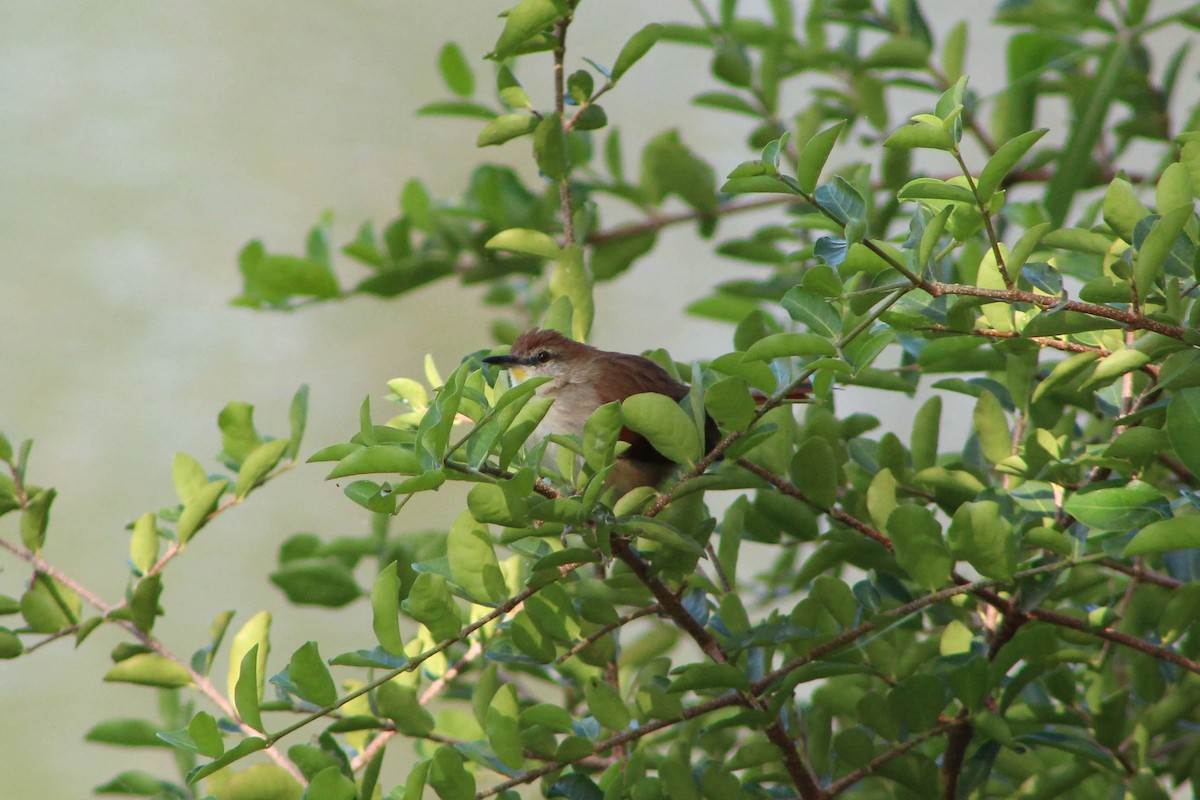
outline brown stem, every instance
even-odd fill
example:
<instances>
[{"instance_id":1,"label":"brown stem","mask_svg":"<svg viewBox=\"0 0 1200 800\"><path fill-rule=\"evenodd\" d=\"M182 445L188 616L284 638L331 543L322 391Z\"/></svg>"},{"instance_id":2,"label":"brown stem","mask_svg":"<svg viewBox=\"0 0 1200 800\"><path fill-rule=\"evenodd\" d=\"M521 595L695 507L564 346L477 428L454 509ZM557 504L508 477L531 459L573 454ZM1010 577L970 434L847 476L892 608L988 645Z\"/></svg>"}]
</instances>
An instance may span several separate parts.
<instances>
[{"instance_id":1,"label":"brown stem","mask_svg":"<svg viewBox=\"0 0 1200 800\"><path fill-rule=\"evenodd\" d=\"M954 728L961 723L954 721L940 724L929 730L914 736L871 759L867 764L853 770L829 785L826 790L829 797L834 797L875 772L889 762L903 755L924 742Z\"/></svg>"},{"instance_id":2,"label":"brown stem","mask_svg":"<svg viewBox=\"0 0 1200 800\"><path fill-rule=\"evenodd\" d=\"M962 295L982 297L1009 303L1027 303L1045 309L1059 306L1061 300L1057 298L1016 289L989 289L962 284L944 283L928 280L921 280L918 285L934 297L949 295ZM1072 300L1062 304L1062 309L1113 320L1135 330L1145 330L1182 341L1186 332L1184 328L1167 324L1127 310Z\"/></svg>"},{"instance_id":3,"label":"brown stem","mask_svg":"<svg viewBox=\"0 0 1200 800\"><path fill-rule=\"evenodd\" d=\"M789 481L741 457L736 462L739 466L751 472L769 483L782 493L800 500L815 509L827 514L833 519L854 529L881 544L889 550L894 549L890 538L872 526L834 506L827 508L813 501L801 490Z\"/></svg>"},{"instance_id":4,"label":"brown stem","mask_svg":"<svg viewBox=\"0 0 1200 800\"><path fill-rule=\"evenodd\" d=\"M587 237L586 243L595 245L655 232L663 228L678 224L716 216L722 216L761 209L794 202L796 198L789 196L771 196L747 200L731 200L720 203L715 210L707 211L691 210L668 214L653 214L643 221L624 224L610 229L593 232Z\"/></svg>"},{"instance_id":5,"label":"brown stem","mask_svg":"<svg viewBox=\"0 0 1200 800\"><path fill-rule=\"evenodd\" d=\"M1060 340L1050 336L1037 336L1027 337L1018 332L1012 331L1002 331L995 329L983 329L961 330L938 324L918 327L915 330L937 333L978 336L996 339L1023 339L1037 343L1040 347L1046 347L1072 353L1095 353L1101 356L1111 355L1111 351L1103 348L1091 346Z\"/></svg>"},{"instance_id":6,"label":"brown stem","mask_svg":"<svg viewBox=\"0 0 1200 800\"><path fill-rule=\"evenodd\" d=\"M650 734L677 724L729 706L745 704L738 693L732 692L684 709L679 719L671 720L653 720L596 743L593 752L601 753L637 740ZM590 755L571 760L553 761L476 793L475 800L482 800L518 786L529 784L550 773L591 757Z\"/></svg>"},{"instance_id":7,"label":"brown stem","mask_svg":"<svg viewBox=\"0 0 1200 800\"><path fill-rule=\"evenodd\" d=\"M554 50L554 79L555 107L560 124L564 124L565 98L565 73L564 64L566 48L566 34L573 17L569 14L555 23L554 32L556 43ZM576 239L570 193L569 172L565 170L559 182L559 193L565 246L575 245ZM566 131L564 130L557 135L566 137Z\"/></svg>"},{"instance_id":8,"label":"brown stem","mask_svg":"<svg viewBox=\"0 0 1200 800\"><path fill-rule=\"evenodd\" d=\"M555 664L561 664L579 652L615 630L639 618L661 612L659 604L655 603L637 609L624 615L614 622L605 625L590 635L576 643L564 653L555 659Z\"/></svg>"},{"instance_id":9,"label":"brown stem","mask_svg":"<svg viewBox=\"0 0 1200 800\"><path fill-rule=\"evenodd\" d=\"M982 217L998 271L1007 288L1012 289L1015 283L1006 266L1001 249L1000 242L995 230L989 209L985 198L980 197L977 185L959 150L955 147L953 154L967 182L970 191L975 198L977 207Z\"/></svg>"},{"instance_id":10,"label":"brown stem","mask_svg":"<svg viewBox=\"0 0 1200 800\"><path fill-rule=\"evenodd\" d=\"M958 795L958 781L965 758L966 751L973 735L973 727L970 722L967 710L964 706L960 711L955 720L947 729L946 746L942 760L942 771L945 789L943 797L947 800L955 800Z\"/></svg>"},{"instance_id":11,"label":"brown stem","mask_svg":"<svg viewBox=\"0 0 1200 800\"><path fill-rule=\"evenodd\" d=\"M726 665L730 661L714 637L684 608L678 596L657 578L649 574L646 564L633 550L629 541L623 537L613 540L612 548L614 556L626 564L643 585L647 587L655 597L663 612L682 628L714 663ZM805 800L822 800L827 796L801 759L797 749L784 728L780 717L776 716L766 727L765 732L769 740L779 748L788 774ZM743 702L750 707L764 712L766 708L752 693L742 691Z\"/></svg>"}]
</instances>

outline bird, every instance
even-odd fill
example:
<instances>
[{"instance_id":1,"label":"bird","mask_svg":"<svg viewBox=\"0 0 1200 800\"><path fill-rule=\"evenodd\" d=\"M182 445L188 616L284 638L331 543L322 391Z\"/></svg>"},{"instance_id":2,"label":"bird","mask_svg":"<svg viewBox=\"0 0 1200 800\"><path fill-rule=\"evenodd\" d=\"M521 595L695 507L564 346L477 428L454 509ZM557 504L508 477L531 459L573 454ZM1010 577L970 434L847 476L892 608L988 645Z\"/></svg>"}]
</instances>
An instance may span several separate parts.
<instances>
[{"instance_id":1,"label":"bird","mask_svg":"<svg viewBox=\"0 0 1200 800\"><path fill-rule=\"evenodd\" d=\"M519 335L507 354L484 357L483 363L507 369L517 382L536 377L551 378L535 390L536 395L554 400L535 433L543 437L551 433L581 435L588 417L600 406L615 401L624 401L632 395L649 392L662 394L678 402L689 393L689 386L674 378L660 365L645 356L607 351L573 340L554 330L533 328ZM618 458L607 482L622 494L641 486L660 486L679 466L658 451L642 435L623 427L619 438L630 445ZM711 450L720 439L720 432L710 416L705 423L705 450Z\"/></svg>"}]
</instances>

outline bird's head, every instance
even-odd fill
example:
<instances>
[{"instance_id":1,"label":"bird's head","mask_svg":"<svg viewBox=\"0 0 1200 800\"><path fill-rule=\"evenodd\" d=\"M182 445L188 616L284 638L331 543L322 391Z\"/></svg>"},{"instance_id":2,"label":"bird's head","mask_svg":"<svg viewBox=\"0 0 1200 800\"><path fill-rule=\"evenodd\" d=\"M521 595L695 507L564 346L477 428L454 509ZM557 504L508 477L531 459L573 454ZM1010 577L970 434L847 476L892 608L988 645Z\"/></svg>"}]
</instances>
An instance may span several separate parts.
<instances>
[{"instance_id":1,"label":"bird's head","mask_svg":"<svg viewBox=\"0 0 1200 800\"><path fill-rule=\"evenodd\" d=\"M483 359L485 363L509 369L515 380L520 381L536 377L569 378L571 371L577 369L593 349L552 330L540 330L535 328L521 334L514 342L508 355L490 356Z\"/></svg>"}]
</instances>

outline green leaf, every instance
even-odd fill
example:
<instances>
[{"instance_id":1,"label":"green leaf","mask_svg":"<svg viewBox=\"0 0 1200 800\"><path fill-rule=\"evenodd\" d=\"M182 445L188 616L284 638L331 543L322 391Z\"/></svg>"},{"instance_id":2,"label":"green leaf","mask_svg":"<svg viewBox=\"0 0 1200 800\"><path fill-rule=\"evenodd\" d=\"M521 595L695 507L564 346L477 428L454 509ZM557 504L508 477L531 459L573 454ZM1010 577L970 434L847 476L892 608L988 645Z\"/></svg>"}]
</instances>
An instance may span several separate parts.
<instances>
[{"instance_id":1,"label":"green leaf","mask_svg":"<svg viewBox=\"0 0 1200 800\"><path fill-rule=\"evenodd\" d=\"M1200 515L1187 515L1153 522L1140 530L1127 545L1122 556L1126 558L1147 555L1155 555L1175 550L1200 548Z\"/></svg>"},{"instance_id":2,"label":"green leaf","mask_svg":"<svg viewBox=\"0 0 1200 800\"><path fill-rule=\"evenodd\" d=\"M745 690L749 689L749 681L744 673L732 664L698 663L685 665L676 670L676 676L667 690L673 693L711 689L724 689Z\"/></svg>"},{"instance_id":3,"label":"green leaf","mask_svg":"<svg viewBox=\"0 0 1200 800\"><path fill-rule=\"evenodd\" d=\"M826 339L835 339L841 332L842 322L837 309L824 298L812 291L802 287L792 287L782 299L781 304L793 319L806 325L810 332Z\"/></svg>"},{"instance_id":4,"label":"green leaf","mask_svg":"<svg viewBox=\"0 0 1200 800\"><path fill-rule=\"evenodd\" d=\"M82 604L78 594L67 586L43 573L35 573L29 589L22 594L20 602L21 613L32 631L38 633L56 633L79 621L82 610Z\"/></svg>"},{"instance_id":5,"label":"green leaf","mask_svg":"<svg viewBox=\"0 0 1200 800\"><path fill-rule=\"evenodd\" d=\"M191 675L184 666L169 659L153 653L142 653L118 662L105 675L103 680L107 682L119 682L164 688L177 688L191 685Z\"/></svg>"},{"instance_id":6,"label":"green leaf","mask_svg":"<svg viewBox=\"0 0 1200 800\"><path fill-rule=\"evenodd\" d=\"M137 628L144 633L149 633L159 612L159 599L162 593L161 574L156 574L138 581L129 602L129 609L132 620Z\"/></svg>"},{"instance_id":7,"label":"green leaf","mask_svg":"<svg viewBox=\"0 0 1200 800\"><path fill-rule=\"evenodd\" d=\"M935 466L938 454L942 403L940 395L934 395L928 399L914 415L910 446L913 470L918 472L924 469Z\"/></svg>"},{"instance_id":8,"label":"green leaf","mask_svg":"<svg viewBox=\"0 0 1200 800\"><path fill-rule=\"evenodd\" d=\"M304 383L297 391L293 397L289 408L290 440L290 446L284 455L290 460L295 460L298 456L299 450L306 428L309 390L308 385Z\"/></svg>"},{"instance_id":9,"label":"green leaf","mask_svg":"<svg viewBox=\"0 0 1200 800\"><path fill-rule=\"evenodd\" d=\"M750 388L745 378L738 376L730 376L717 381L706 389L704 400L707 412L723 428L733 430L743 429L752 421L756 411L756 404L750 393Z\"/></svg>"},{"instance_id":10,"label":"green leaf","mask_svg":"<svg viewBox=\"0 0 1200 800\"><path fill-rule=\"evenodd\" d=\"M139 719L122 718L103 721L93 726L84 737L86 741L128 747L168 747L166 743L158 737L158 726L148 721Z\"/></svg>"},{"instance_id":11,"label":"green leaf","mask_svg":"<svg viewBox=\"0 0 1200 800\"><path fill-rule=\"evenodd\" d=\"M51 488L38 491L29 499L22 513L20 527L22 541L26 548L36 553L40 552L45 540L45 536L49 521L49 511L57 493L55 489Z\"/></svg>"},{"instance_id":12,"label":"green leaf","mask_svg":"<svg viewBox=\"0 0 1200 800\"><path fill-rule=\"evenodd\" d=\"M187 731L197 748L198 752L211 758L219 758L224 754L225 750L216 719L209 713L201 711L194 716L189 723Z\"/></svg>"},{"instance_id":13,"label":"green leaf","mask_svg":"<svg viewBox=\"0 0 1200 800\"><path fill-rule=\"evenodd\" d=\"M832 180L816 189L813 196L818 206L830 214L839 222L844 225L854 220L861 220L865 218L866 210L865 202L858 190L843 178L835 175Z\"/></svg>"},{"instance_id":14,"label":"green leaf","mask_svg":"<svg viewBox=\"0 0 1200 800\"><path fill-rule=\"evenodd\" d=\"M412 446L392 444L382 444L357 449L343 456L326 477L327 480L363 474L392 473L411 475L421 473L420 460Z\"/></svg>"},{"instance_id":15,"label":"green leaf","mask_svg":"<svg viewBox=\"0 0 1200 800\"><path fill-rule=\"evenodd\" d=\"M538 118L530 114L522 113L511 113L498 116L491 120L480 132L476 141L476 147L482 147L498 145L533 132L537 127L539 122Z\"/></svg>"},{"instance_id":16,"label":"green leaf","mask_svg":"<svg viewBox=\"0 0 1200 800\"><path fill-rule=\"evenodd\" d=\"M963 72L965 51L967 47L967 37L968 29L965 21L959 21L944 35L942 47L942 69L947 81L953 84L961 79Z\"/></svg>"},{"instance_id":17,"label":"green leaf","mask_svg":"<svg viewBox=\"0 0 1200 800\"><path fill-rule=\"evenodd\" d=\"M566 177L568 170L566 148L566 137L562 125L562 118L557 112L545 116L535 129L533 149L536 162L541 172L554 181L560 181Z\"/></svg>"},{"instance_id":18,"label":"green leaf","mask_svg":"<svg viewBox=\"0 0 1200 800\"><path fill-rule=\"evenodd\" d=\"M381 715L394 721L401 732L411 736L424 736L434 729L435 722L432 716L421 704L415 688L403 685L395 679L381 685L375 692Z\"/></svg>"},{"instance_id":19,"label":"green leaf","mask_svg":"<svg viewBox=\"0 0 1200 800\"><path fill-rule=\"evenodd\" d=\"M337 690L327 666L320 656L317 643L309 640L293 653L288 668L288 676L299 690L302 697L320 707L332 705L337 699Z\"/></svg>"},{"instance_id":20,"label":"green leaf","mask_svg":"<svg viewBox=\"0 0 1200 800\"><path fill-rule=\"evenodd\" d=\"M514 228L498 232L485 243L486 248L522 253L549 259L556 259L560 255L561 249L552 237L540 231L520 228Z\"/></svg>"},{"instance_id":21,"label":"green leaf","mask_svg":"<svg viewBox=\"0 0 1200 800\"><path fill-rule=\"evenodd\" d=\"M192 656L191 663L193 670L205 676L209 674L216 654L232 619L234 615L234 611L225 611L217 615L210 624L208 632L210 643L196 651Z\"/></svg>"},{"instance_id":22,"label":"green leaf","mask_svg":"<svg viewBox=\"0 0 1200 800\"><path fill-rule=\"evenodd\" d=\"M1200 475L1200 387L1190 387L1175 393L1170 399L1167 410L1167 432L1172 448L1193 475Z\"/></svg>"},{"instance_id":23,"label":"green leaf","mask_svg":"<svg viewBox=\"0 0 1200 800\"><path fill-rule=\"evenodd\" d=\"M886 527L895 547L897 563L922 587L932 591L944 586L954 565L954 560L943 537L940 525L928 509L918 505L906 504L898 507L890 514Z\"/></svg>"},{"instance_id":24,"label":"green leaf","mask_svg":"<svg viewBox=\"0 0 1200 800\"><path fill-rule=\"evenodd\" d=\"M362 592L352 572L343 561L329 557L290 560L270 574L270 581L282 590L291 603L337 608L347 605L360 597Z\"/></svg>"},{"instance_id":25,"label":"green leaf","mask_svg":"<svg viewBox=\"0 0 1200 800\"><path fill-rule=\"evenodd\" d=\"M473 800L476 790L476 782L473 774L465 769L463 758L452 746L444 745L436 750L431 760L428 775L428 782L441 800Z\"/></svg>"},{"instance_id":26,"label":"green leaf","mask_svg":"<svg viewBox=\"0 0 1200 800\"><path fill-rule=\"evenodd\" d=\"M358 797L357 790L354 782L343 774L338 766L329 766L318 773L312 778L304 792L304 800L354 800Z\"/></svg>"},{"instance_id":27,"label":"green leaf","mask_svg":"<svg viewBox=\"0 0 1200 800\"><path fill-rule=\"evenodd\" d=\"M1103 384L1129 372L1140 369L1154 360L1152 355L1133 347L1129 347L1118 350L1100 359L1090 377L1084 382L1083 387L1087 388Z\"/></svg>"},{"instance_id":28,"label":"green leaf","mask_svg":"<svg viewBox=\"0 0 1200 800\"><path fill-rule=\"evenodd\" d=\"M832 448L826 439L815 435L803 442L792 457L790 468L790 476L793 482L805 495L809 499L821 509L829 509L836 503L838 494L838 464Z\"/></svg>"},{"instance_id":29,"label":"green leaf","mask_svg":"<svg viewBox=\"0 0 1200 800\"><path fill-rule=\"evenodd\" d=\"M951 151L955 148L956 144L952 136L940 124L936 125L921 121L899 127L883 143L884 147L892 147L906 149L914 149L921 148Z\"/></svg>"},{"instance_id":30,"label":"green leaf","mask_svg":"<svg viewBox=\"0 0 1200 800\"><path fill-rule=\"evenodd\" d=\"M634 263L653 249L657 241L657 235L651 231L643 234L598 241L591 248L590 269L596 281L604 281L612 279L625 272Z\"/></svg>"},{"instance_id":31,"label":"green leaf","mask_svg":"<svg viewBox=\"0 0 1200 800\"><path fill-rule=\"evenodd\" d=\"M228 480L218 480L207 484L204 488L196 492L189 501L185 504L176 527L176 537L181 544L185 544L206 524L211 514L215 511L218 501L228 485Z\"/></svg>"},{"instance_id":32,"label":"green leaf","mask_svg":"<svg viewBox=\"0 0 1200 800\"><path fill-rule=\"evenodd\" d=\"M980 574L990 578L1009 579L1016 569L1017 559L1016 543L1011 522L1001 515L999 505L992 501L965 502L956 510L948 531L948 539L954 554L967 560Z\"/></svg>"},{"instance_id":33,"label":"green leaf","mask_svg":"<svg viewBox=\"0 0 1200 800\"><path fill-rule=\"evenodd\" d=\"M253 420L254 407L250 404L238 401L227 403L218 416L218 424L221 431L223 451L220 458L235 468L241 464L245 458L261 444L262 440L255 428Z\"/></svg>"},{"instance_id":34,"label":"green leaf","mask_svg":"<svg viewBox=\"0 0 1200 800\"><path fill-rule=\"evenodd\" d=\"M626 428L643 435L657 451L670 460L682 464L692 464L702 455L702 444L693 421L672 398L656 393L640 393L627 398L622 404L622 414Z\"/></svg>"},{"instance_id":35,"label":"green leaf","mask_svg":"<svg viewBox=\"0 0 1200 800\"><path fill-rule=\"evenodd\" d=\"M1183 234L1185 226L1192 218L1192 207L1190 203L1168 212L1156 221L1139 249L1133 275L1139 301L1144 300L1152 288L1165 278L1164 268L1168 256L1179 237Z\"/></svg>"},{"instance_id":36,"label":"green leaf","mask_svg":"<svg viewBox=\"0 0 1200 800\"><path fill-rule=\"evenodd\" d=\"M435 116L458 117L475 119L492 120L498 116L497 112L491 108L474 102L447 100L449 101L437 101L425 104L416 109L416 115L421 116Z\"/></svg>"},{"instance_id":37,"label":"green leaf","mask_svg":"<svg viewBox=\"0 0 1200 800\"><path fill-rule=\"evenodd\" d=\"M1089 486L1074 493L1064 504L1065 510L1085 525L1098 530L1122 531L1141 527L1163 518L1167 500L1157 488L1138 480L1133 480L1122 486Z\"/></svg>"},{"instance_id":38,"label":"green leaf","mask_svg":"<svg viewBox=\"0 0 1200 800\"><path fill-rule=\"evenodd\" d=\"M1103 212L1105 221L1120 238L1131 245L1134 241L1134 232L1138 222L1150 215L1150 211L1138 200L1129 181L1119 176L1110 183L1104 199Z\"/></svg>"},{"instance_id":39,"label":"green leaf","mask_svg":"<svg viewBox=\"0 0 1200 800\"><path fill-rule=\"evenodd\" d=\"M745 353L745 359L767 361L784 357L817 355L824 356L837 356L836 347L827 339L815 334L793 333L779 333L769 335L754 343Z\"/></svg>"},{"instance_id":40,"label":"green leaf","mask_svg":"<svg viewBox=\"0 0 1200 800\"><path fill-rule=\"evenodd\" d=\"M532 489L532 472L527 471L523 474L528 475L530 487L522 492L513 481L504 481L498 484L482 483L472 487L468 495L468 509L476 521L483 523L493 523L511 527L522 527L530 525L528 496Z\"/></svg>"},{"instance_id":41,"label":"green leaf","mask_svg":"<svg viewBox=\"0 0 1200 800\"><path fill-rule=\"evenodd\" d=\"M188 772L186 782L191 785L213 773L253 753L267 748L267 741L260 737L248 737L237 744L234 748L227 750L223 756L207 764L196 767Z\"/></svg>"},{"instance_id":42,"label":"green leaf","mask_svg":"<svg viewBox=\"0 0 1200 800\"><path fill-rule=\"evenodd\" d=\"M518 770L524 766L524 754L521 742L519 716L519 705L515 686L511 683L505 683L494 694L487 709L484 722L488 742L496 756L503 764L511 769Z\"/></svg>"},{"instance_id":43,"label":"green leaf","mask_svg":"<svg viewBox=\"0 0 1200 800\"><path fill-rule=\"evenodd\" d=\"M1081 113L1070 125L1070 136L1061 151L1059 163L1047 188L1044 203L1055 228L1062 225L1076 193L1087 175L1111 105L1118 93L1120 77L1129 64L1131 39L1116 36L1103 57L1094 85L1081 88Z\"/></svg>"},{"instance_id":44,"label":"green leaf","mask_svg":"<svg viewBox=\"0 0 1200 800\"><path fill-rule=\"evenodd\" d=\"M976 187L980 202L986 204L1010 172L1027 152L1047 133L1048 129L1042 128L1024 133L1004 143L990 158L980 174Z\"/></svg>"},{"instance_id":45,"label":"green leaf","mask_svg":"<svg viewBox=\"0 0 1200 800\"><path fill-rule=\"evenodd\" d=\"M400 583L397 574L398 565L394 560L378 574L371 590L370 598L373 616L373 629L377 640L384 649L396 656L405 656L404 642L400 632L398 620Z\"/></svg>"},{"instance_id":46,"label":"green leaf","mask_svg":"<svg viewBox=\"0 0 1200 800\"><path fill-rule=\"evenodd\" d=\"M418 574L410 590L408 597L401 603L401 607L409 616L425 625L436 640L440 641L451 638L457 635L461 626L460 612L452 597L445 578L433 573L423 572Z\"/></svg>"},{"instance_id":47,"label":"green leaf","mask_svg":"<svg viewBox=\"0 0 1200 800\"><path fill-rule=\"evenodd\" d=\"M141 796L158 798L178 796L179 788L168 781L141 771L123 771L109 781L94 788L93 793L100 795L112 794Z\"/></svg>"},{"instance_id":48,"label":"green leaf","mask_svg":"<svg viewBox=\"0 0 1200 800\"><path fill-rule=\"evenodd\" d=\"M622 48L612 68L609 79L613 84L617 81L638 61L649 51L662 35L663 25L656 23L652 23L643 27L630 38Z\"/></svg>"},{"instance_id":49,"label":"green leaf","mask_svg":"<svg viewBox=\"0 0 1200 800\"><path fill-rule=\"evenodd\" d=\"M130 560L135 570L140 574L145 574L157 562L159 551L159 535L156 524L155 513L146 511L134 524L130 540Z\"/></svg>"},{"instance_id":50,"label":"green leaf","mask_svg":"<svg viewBox=\"0 0 1200 800\"><path fill-rule=\"evenodd\" d=\"M813 581L811 594L830 614L833 618L842 628L846 628L854 624L858 616L859 606L853 592L845 582L833 576L823 575Z\"/></svg>"},{"instance_id":51,"label":"green leaf","mask_svg":"<svg viewBox=\"0 0 1200 800\"><path fill-rule=\"evenodd\" d=\"M522 0L507 12L504 27L492 51L488 57L497 61L501 61L513 54L526 42L549 27L568 12L563 4L550 0Z\"/></svg>"},{"instance_id":52,"label":"green leaf","mask_svg":"<svg viewBox=\"0 0 1200 800\"><path fill-rule=\"evenodd\" d=\"M172 464L172 477L174 486L181 503L187 503L196 494L205 488L209 482L209 478L200 463L190 455L181 452L175 454Z\"/></svg>"},{"instance_id":53,"label":"green leaf","mask_svg":"<svg viewBox=\"0 0 1200 800\"><path fill-rule=\"evenodd\" d=\"M975 430L985 457L993 464L998 464L1012 455L1012 440L1004 410L996 396L990 392L984 392L980 396L975 407L973 418Z\"/></svg>"},{"instance_id":54,"label":"green leaf","mask_svg":"<svg viewBox=\"0 0 1200 800\"><path fill-rule=\"evenodd\" d=\"M973 206L976 198L969 188L951 182L928 178L917 178L904 185L897 194L898 199L926 199L951 201Z\"/></svg>"},{"instance_id":55,"label":"green leaf","mask_svg":"<svg viewBox=\"0 0 1200 800\"><path fill-rule=\"evenodd\" d=\"M269 471L275 467L283 456L292 446L292 439L277 439L261 444L250 453L243 462L239 471L235 486L235 495L240 498L245 496Z\"/></svg>"},{"instance_id":56,"label":"green leaf","mask_svg":"<svg viewBox=\"0 0 1200 800\"><path fill-rule=\"evenodd\" d=\"M239 255L239 268L244 280L243 293L238 302L253 306L269 305L278 307L285 306L288 300L295 296L323 299L338 296L340 289L338 283L328 265L289 255L268 254L260 241L252 241L245 246Z\"/></svg>"},{"instance_id":57,"label":"green leaf","mask_svg":"<svg viewBox=\"0 0 1200 800\"><path fill-rule=\"evenodd\" d=\"M1051 390L1068 382L1080 374L1090 366L1099 358L1099 354L1092 352L1076 353L1057 363L1046 377L1038 384L1032 395L1032 402L1036 403Z\"/></svg>"},{"instance_id":58,"label":"green leaf","mask_svg":"<svg viewBox=\"0 0 1200 800\"><path fill-rule=\"evenodd\" d=\"M647 143L642 153L641 184L651 202L659 204L670 194L676 194L689 205L702 212L716 212L718 203L715 188L715 176L709 164L689 149L681 140L678 130L669 130L660 134Z\"/></svg>"},{"instance_id":59,"label":"green leaf","mask_svg":"<svg viewBox=\"0 0 1200 800\"><path fill-rule=\"evenodd\" d=\"M585 464L595 472L599 472L612 463L622 427L621 405L615 401L600 406L590 414L584 426L582 437Z\"/></svg>"},{"instance_id":60,"label":"green leaf","mask_svg":"<svg viewBox=\"0 0 1200 800\"><path fill-rule=\"evenodd\" d=\"M622 731L629 726L631 719L630 711L616 689L600 678L594 677L587 680L583 686L585 700L590 714L603 726L615 731Z\"/></svg>"},{"instance_id":61,"label":"green leaf","mask_svg":"<svg viewBox=\"0 0 1200 800\"><path fill-rule=\"evenodd\" d=\"M258 673L258 656L259 646L256 642L244 655L240 662L238 676L232 696L240 719L256 730L264 731L260 708L262 686Z\"/></svg>"},{"instance_id":62,"label":"green leaf","mask_svg":"<svg viewBox=\"0 0 1200 800\"><path fill-rule=\"evenodd\" d=\"M565 298L570 301L571 315L570 330L573 338L579 341L585 341L589 335L594 314L594 301L592 291L592 277L583 262L583 248L578 244L565 247L558 253L555 266L551 274L548 286L552 300Z\"/></svg>"},{"instance_id":63,"label":"green leaf","mask_svg":"<svg viewBox=\"0 0 1200 800\"><path fill-rule=\"evenodd\" d=\"M448 41L441 49L438 59L438 68L442 78L451 92L461 97L470 97L474 90L474 77L471 69L462 51L457 44Z\"/></svg>"},{"instance_id":64,"label":"green leaf","mask_svg":"<svg viewBox=\"0 0 1200 800\"><path fill-rule=\"evenodd\" d=\"M811 194L816 188L825 165L831 152L847 123L843 120L815 134L804 144L798 159L796 169L796 181L803 191Z\"/></svg>"},{"instance_id":65,"label":"green leaf","mask_svg":"<svg viewBox=\"0 0 1200 800\"><path fill-rule=\"evenodd\" d=\"M255 704L262 695L266 672L266 662L270 647L269 638L271 619L269 612L263 611L255 615L243 625L235 635L230 646L227 680L227 696L236 699L239 685L248 696L251 687L254 691ZM257 655L253 664L255 676L253 684L242 685L241 677L245 662L245 657L253 648Z\"/></svg>"},{"instance_id":66,"label":"green leaf","mask_svg":"<svg viewBox=\"0 0 1200 800\"><path fill-rule=\"evenodd\" d=\"M496 603L506 595L506 587L487 526L476 521L469 510L459 513L447 536L447 555L450 566L450 579L464 590L468 597L477 603L486 604Z\"/></svg>"}]
</instances>

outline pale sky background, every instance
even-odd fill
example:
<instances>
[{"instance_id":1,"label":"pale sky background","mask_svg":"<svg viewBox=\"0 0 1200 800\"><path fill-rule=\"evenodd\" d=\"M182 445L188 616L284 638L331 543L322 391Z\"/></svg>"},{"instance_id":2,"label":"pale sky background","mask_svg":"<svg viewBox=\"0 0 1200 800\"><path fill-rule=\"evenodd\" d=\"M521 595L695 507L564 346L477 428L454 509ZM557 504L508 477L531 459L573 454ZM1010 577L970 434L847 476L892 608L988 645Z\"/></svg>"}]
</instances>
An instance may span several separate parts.
<instances>
[{"instance_id":1,"label":"pale sky background","mask_svg":"<svg viewBox=\"0 0 1200 800\"><path fill-rule=\"evenodd\" d=\"M504 2L185 0L80 2L7 0L0 9L0 428L13 440L35 438L31 481L59 488L45 555L111 602L125 591L129 520L175 501L169 470L174 452L189 452L213 469L220 442L215 415L230 399L254 402L261 432L285 435L288 399L302 382L311 385L310 424L303 455L354 432L361 398L370 394L382 419L386 379L419 374L426 351L449 367L464 353L487 345L491 310L477 307L478 292L443 283L393 302L355 300L284 315L230 307L240 288L235 255L248 240L261 237L271 250L299 252L307 229L326 208L336 214L336 242L347 241L363 219L389 220L404 181L418 176L439 196L457 193L473 165L485 158L513 163L530 173L527 141L476 153L476 122L415 117L415 107L448 96L433 67L444 41L456 40L472 60L485 97L492 68L476 58L494 43ZM158 632L173 651L188 654L205 643L207 624L220 610L239 609L234 628L262 608L274 612L272 674L305 639L319 638L325 655L373 644L366 603L338 612L291 608L266 579L280 541L301 530L328 537L364 532L368 517L323 479L320 465L298 469L204 531L168 572ZM86 728L109 715L154 718L154 691L100 682L120 632L102 628L74 653L68 641L0 666L0 769L4 798L79 798L120 770L142 768L169 776L168 755L82 743ZM730 350L731 328L683 316L680 310L717 280L758 273L755 267L718 258L687 229L663 235L652 257L599 292L593 342L609 349L636 351L660 345L687 361ZM724 174L748 155L741 118L689 106L688 98L709 86L705 51L661 45L603 103L626 140L627 169L636 173L636 153L650 136L673 125ZM584 54L609 64L629 35L649 21L694 21L687 0L587 0L571 35L572 70ZM461 491L449 488L413 502L396 524L398 530L447 526ZM1001 70L995 34L976 24L968 66L979 92L995 90ZM942 32L968 13L986 20L994 3L924 2L930 23ZM0 593L19 597L29 570L0 552ZM880 409L879 394L847 390L839 398L842 412ZM889 426L908 440L908 409L888 394ZM522 72L529 90L547 102L549 77ZM17 515L0 519L0 535L15 536ZM721 228L725 235L754 223L743 219ZM1189 61L1182 80L1193 82L1197 67ZM225 650L215 675L223 686ZM893 117L927 110L927 102Z\"/></svg>"}]
</instances>

